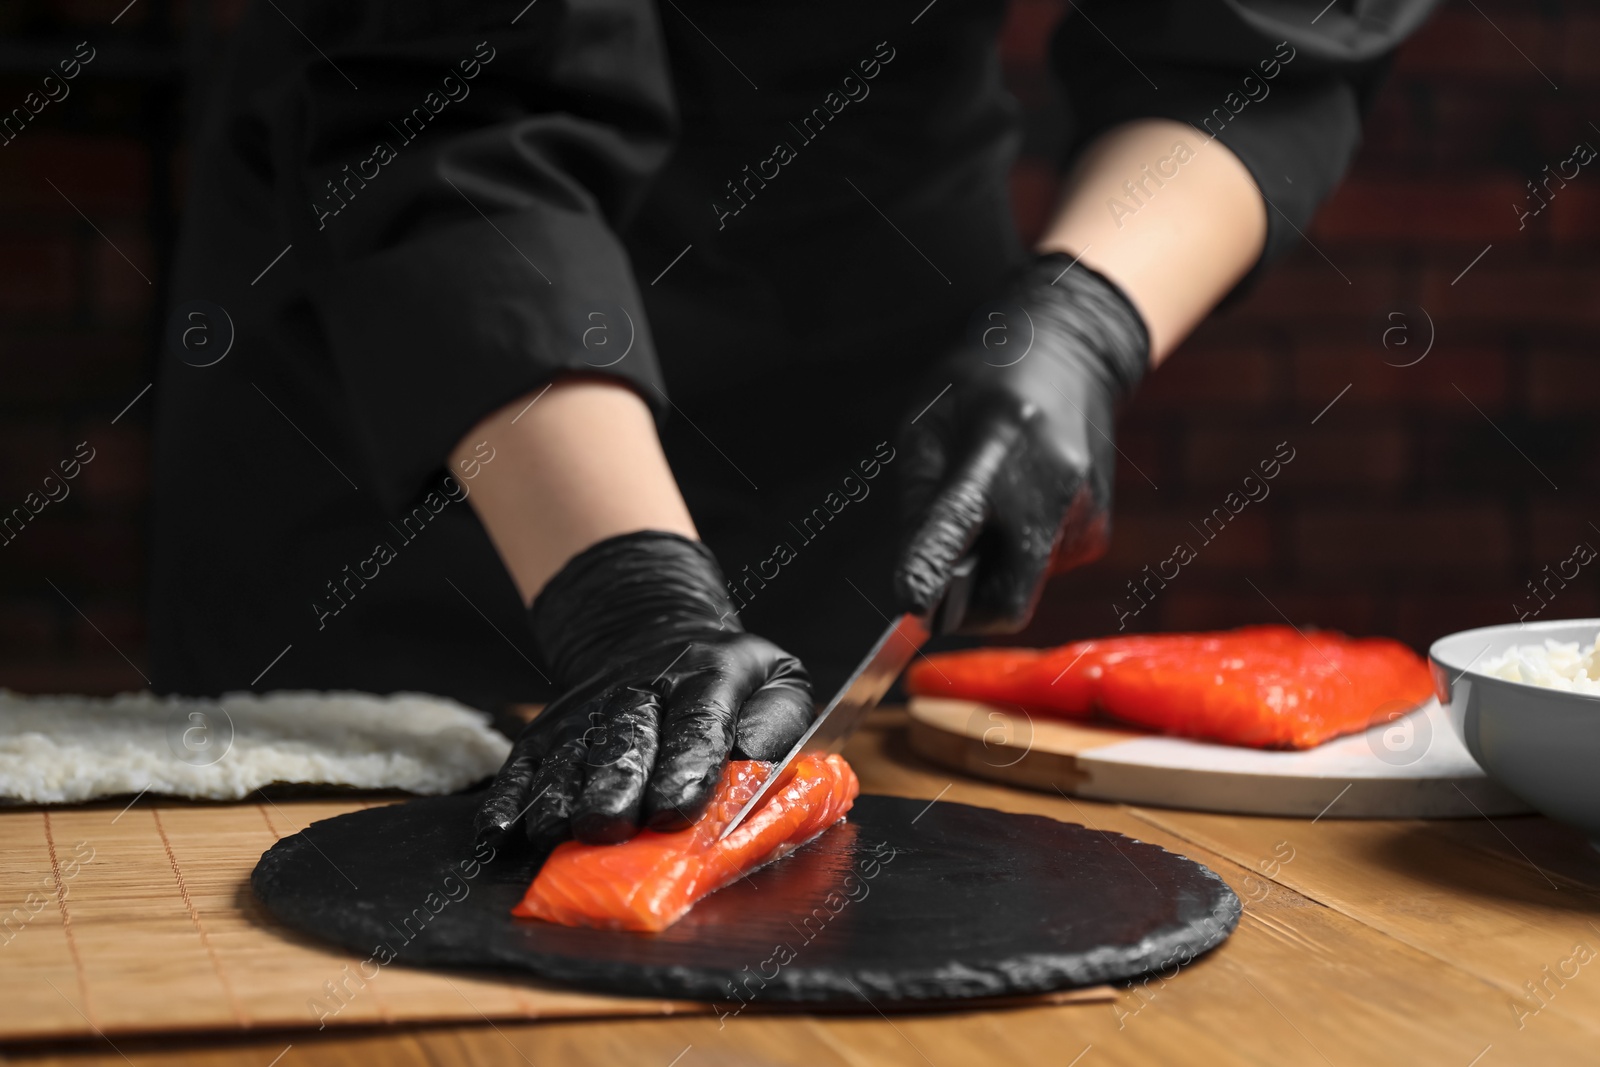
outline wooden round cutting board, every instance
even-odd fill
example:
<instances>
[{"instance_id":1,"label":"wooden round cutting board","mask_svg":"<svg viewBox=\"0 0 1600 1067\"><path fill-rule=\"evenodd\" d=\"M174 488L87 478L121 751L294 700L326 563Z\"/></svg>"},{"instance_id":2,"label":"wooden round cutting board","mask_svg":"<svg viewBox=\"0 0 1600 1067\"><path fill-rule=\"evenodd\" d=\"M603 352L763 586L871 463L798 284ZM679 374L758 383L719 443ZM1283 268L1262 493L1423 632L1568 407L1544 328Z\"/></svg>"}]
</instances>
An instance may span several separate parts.
<instances>
[{"instance_id":1,"label":"wooden round cutting board","mask_svg":"<svg viewBox=\"0 0 1600 1067\"><path fill-rule=\"evenodd\" d=\"M1405 818L1521 814L1532 809L1486 776L1463 746L1445 710L1434 699L1401 719L1303 751L1264 751L1069 721L967 701L919 697L910 702L909 746L921 757L953 770L1013 785L1101 800L1243 814L1355 818Z\"/></svg>"}]
</instances>

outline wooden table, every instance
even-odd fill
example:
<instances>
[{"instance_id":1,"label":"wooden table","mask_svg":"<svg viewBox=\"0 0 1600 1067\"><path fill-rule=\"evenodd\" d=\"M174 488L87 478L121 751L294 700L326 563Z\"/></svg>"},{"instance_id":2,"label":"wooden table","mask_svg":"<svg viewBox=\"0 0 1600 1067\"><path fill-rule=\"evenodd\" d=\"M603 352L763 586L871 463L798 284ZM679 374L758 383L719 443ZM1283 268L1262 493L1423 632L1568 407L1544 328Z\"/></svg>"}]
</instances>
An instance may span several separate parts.
<instances>
[{"instance_id":1,"label":"wooden table","mask_svg":"<svg viewBox=\"0 0 1600 1067\"><path fill-rule=\"evenodd\" d=\"M960 780L920 763L903 745L903 712L880 710L847 752L867 791L947 800L1048 815L1142 838L1201 861L1220 873L1247 903L1240 928L1221 949L1179 971L1130 984L1115 1003L915 1016L744 1015L721 1026L715 1018L582 1021L266 1034L239 1039L129 1039L68 1046L10 1046L5 1062L36 1065L368 1065L603 1064L630 1067L757 1065L954 1067L977 1063L1097 1066L1113 1064L1441 1064L1456 1067L1583 1063L1600 1061L1600 857L1577 834L1537 817L1426 822L1237 817L1099 804Z\"/></svg>"}]
</instances>

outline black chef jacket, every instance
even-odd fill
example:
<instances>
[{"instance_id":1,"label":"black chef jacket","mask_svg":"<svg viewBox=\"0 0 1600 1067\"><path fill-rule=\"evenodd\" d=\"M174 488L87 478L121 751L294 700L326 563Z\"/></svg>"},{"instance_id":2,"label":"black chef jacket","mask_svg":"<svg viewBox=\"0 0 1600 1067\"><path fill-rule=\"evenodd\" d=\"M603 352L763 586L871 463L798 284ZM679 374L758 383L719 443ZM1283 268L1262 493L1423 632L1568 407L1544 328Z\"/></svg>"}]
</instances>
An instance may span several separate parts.
<instances>
[{"instance_id":1,"label":"black chef jacket","mask_svg":"<svg viewBox=\"0 0 1600 1067\"><path fill-rule=\"evenodd\" d=\"M1005 7L997 0L862 2L754 0L279 0L253 5L238 27L195 145L167 345L158 382L151 611L153 676L157 690L209 695L248 687L432 691L489 709L547 694L516 590L466 500L477 466L445 473L447 453L481 418L568 371L613 376L631 385L657 413L666 451L703 535L721 560L745 623L803 658L829 687L884 624L895 535L893 427L925 366L1021 258L1005 185L1017 145L1016 105L1003 86L996 42ZM1294 242L1354 154L1363 107L1390 52L1427 14L1429 0L1111 0L1079 4L1056 31L1049 56L1065 92L1068 154L1115 123L1158 115L1194 124L1193 148L1215 136L1243 160L1270 203L1266 261ZM477 446L477 463L499 455L492 439Z\"/></svg>"}]
</instances>

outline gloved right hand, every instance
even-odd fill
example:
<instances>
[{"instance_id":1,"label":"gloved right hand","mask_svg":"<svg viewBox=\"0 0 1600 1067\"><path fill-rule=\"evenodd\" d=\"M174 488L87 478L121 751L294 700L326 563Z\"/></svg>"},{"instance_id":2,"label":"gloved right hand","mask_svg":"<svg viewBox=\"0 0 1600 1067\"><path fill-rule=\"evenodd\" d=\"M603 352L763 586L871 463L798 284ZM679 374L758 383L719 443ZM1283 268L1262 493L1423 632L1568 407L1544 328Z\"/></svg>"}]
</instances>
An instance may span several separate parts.
<instances>
[{"instance_id":1,"label":"gloved right hand","mask_svg":"<svg viewBox=\"0 0 1600 1067\"><path fill-rule=\"evenodd\" d=\"M1147 328L1139 312L1118 285L1060 253L1040 257L1017 274L994 310L927 372L923 392L901 429L903 503L908 533L894 577L900 609L922 614L936 605L956 562L970 552L979 560L962 631L1015 633L1029 622L1050 572L1097 557L1107 545L1115 455L1113 439L1115 407L1140 381L1150 354Z\"/></svg>"},{"instance_id":2,"label":"gloved right hand","mask_svg":"<svg viewBox=\"0 0 1600 1067\"><path fill-rule=\"evenodd\" d=\"M641 825L664 832L684 828L703 812L729 758L779 760L799 738L815 714L808 677L798 660L762 638L744 632L725 591L724 577L707 547L674 534L646 530L601 541L570 560L536 598L530 611L536 647L562 692L521 734L476 814L475 831L480 839L501 842L521 823L529 839L545 843L572 834L585 842L610 843L631 837Z\"/></svg>"}]
</instances>

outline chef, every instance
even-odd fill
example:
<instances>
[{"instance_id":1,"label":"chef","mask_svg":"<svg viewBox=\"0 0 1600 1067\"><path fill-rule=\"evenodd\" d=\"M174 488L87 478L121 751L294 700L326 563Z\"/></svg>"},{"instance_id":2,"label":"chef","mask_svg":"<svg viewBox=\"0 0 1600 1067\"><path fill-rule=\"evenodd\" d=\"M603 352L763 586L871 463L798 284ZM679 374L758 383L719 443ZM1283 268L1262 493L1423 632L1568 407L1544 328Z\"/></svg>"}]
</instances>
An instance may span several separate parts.
<instances>
[{"instance_id":1,"label":"chef","mask_svg":"<svg viewBox=\"0 0 1600 1067\"><path fill-rule=\"evenodd\" d=\"M1128 0L1078 3L1049 42L1062 93L1063 187L1050 223L1031 250L1017 241L1006 191L1018 130L997 57L999 0L864 4L521 0L460 5L404 0L253 4L238 28L197 137L158 396L151 661L158 690L206 695L246 688L432 692L484 708L555 699L519 741L480 811L479 833L608 841L685 825L701 812L727 758L778 758L894 612L932 608L963 553L980 560L966 624L972 632L1014 632L1030 618L1048 573L1098 556L1108 540L1117 407L1208 312L1295 243L1357 149L1361 118L1393 49L1427 14L1429 0Z\"/></svg>"}]
</instances>

